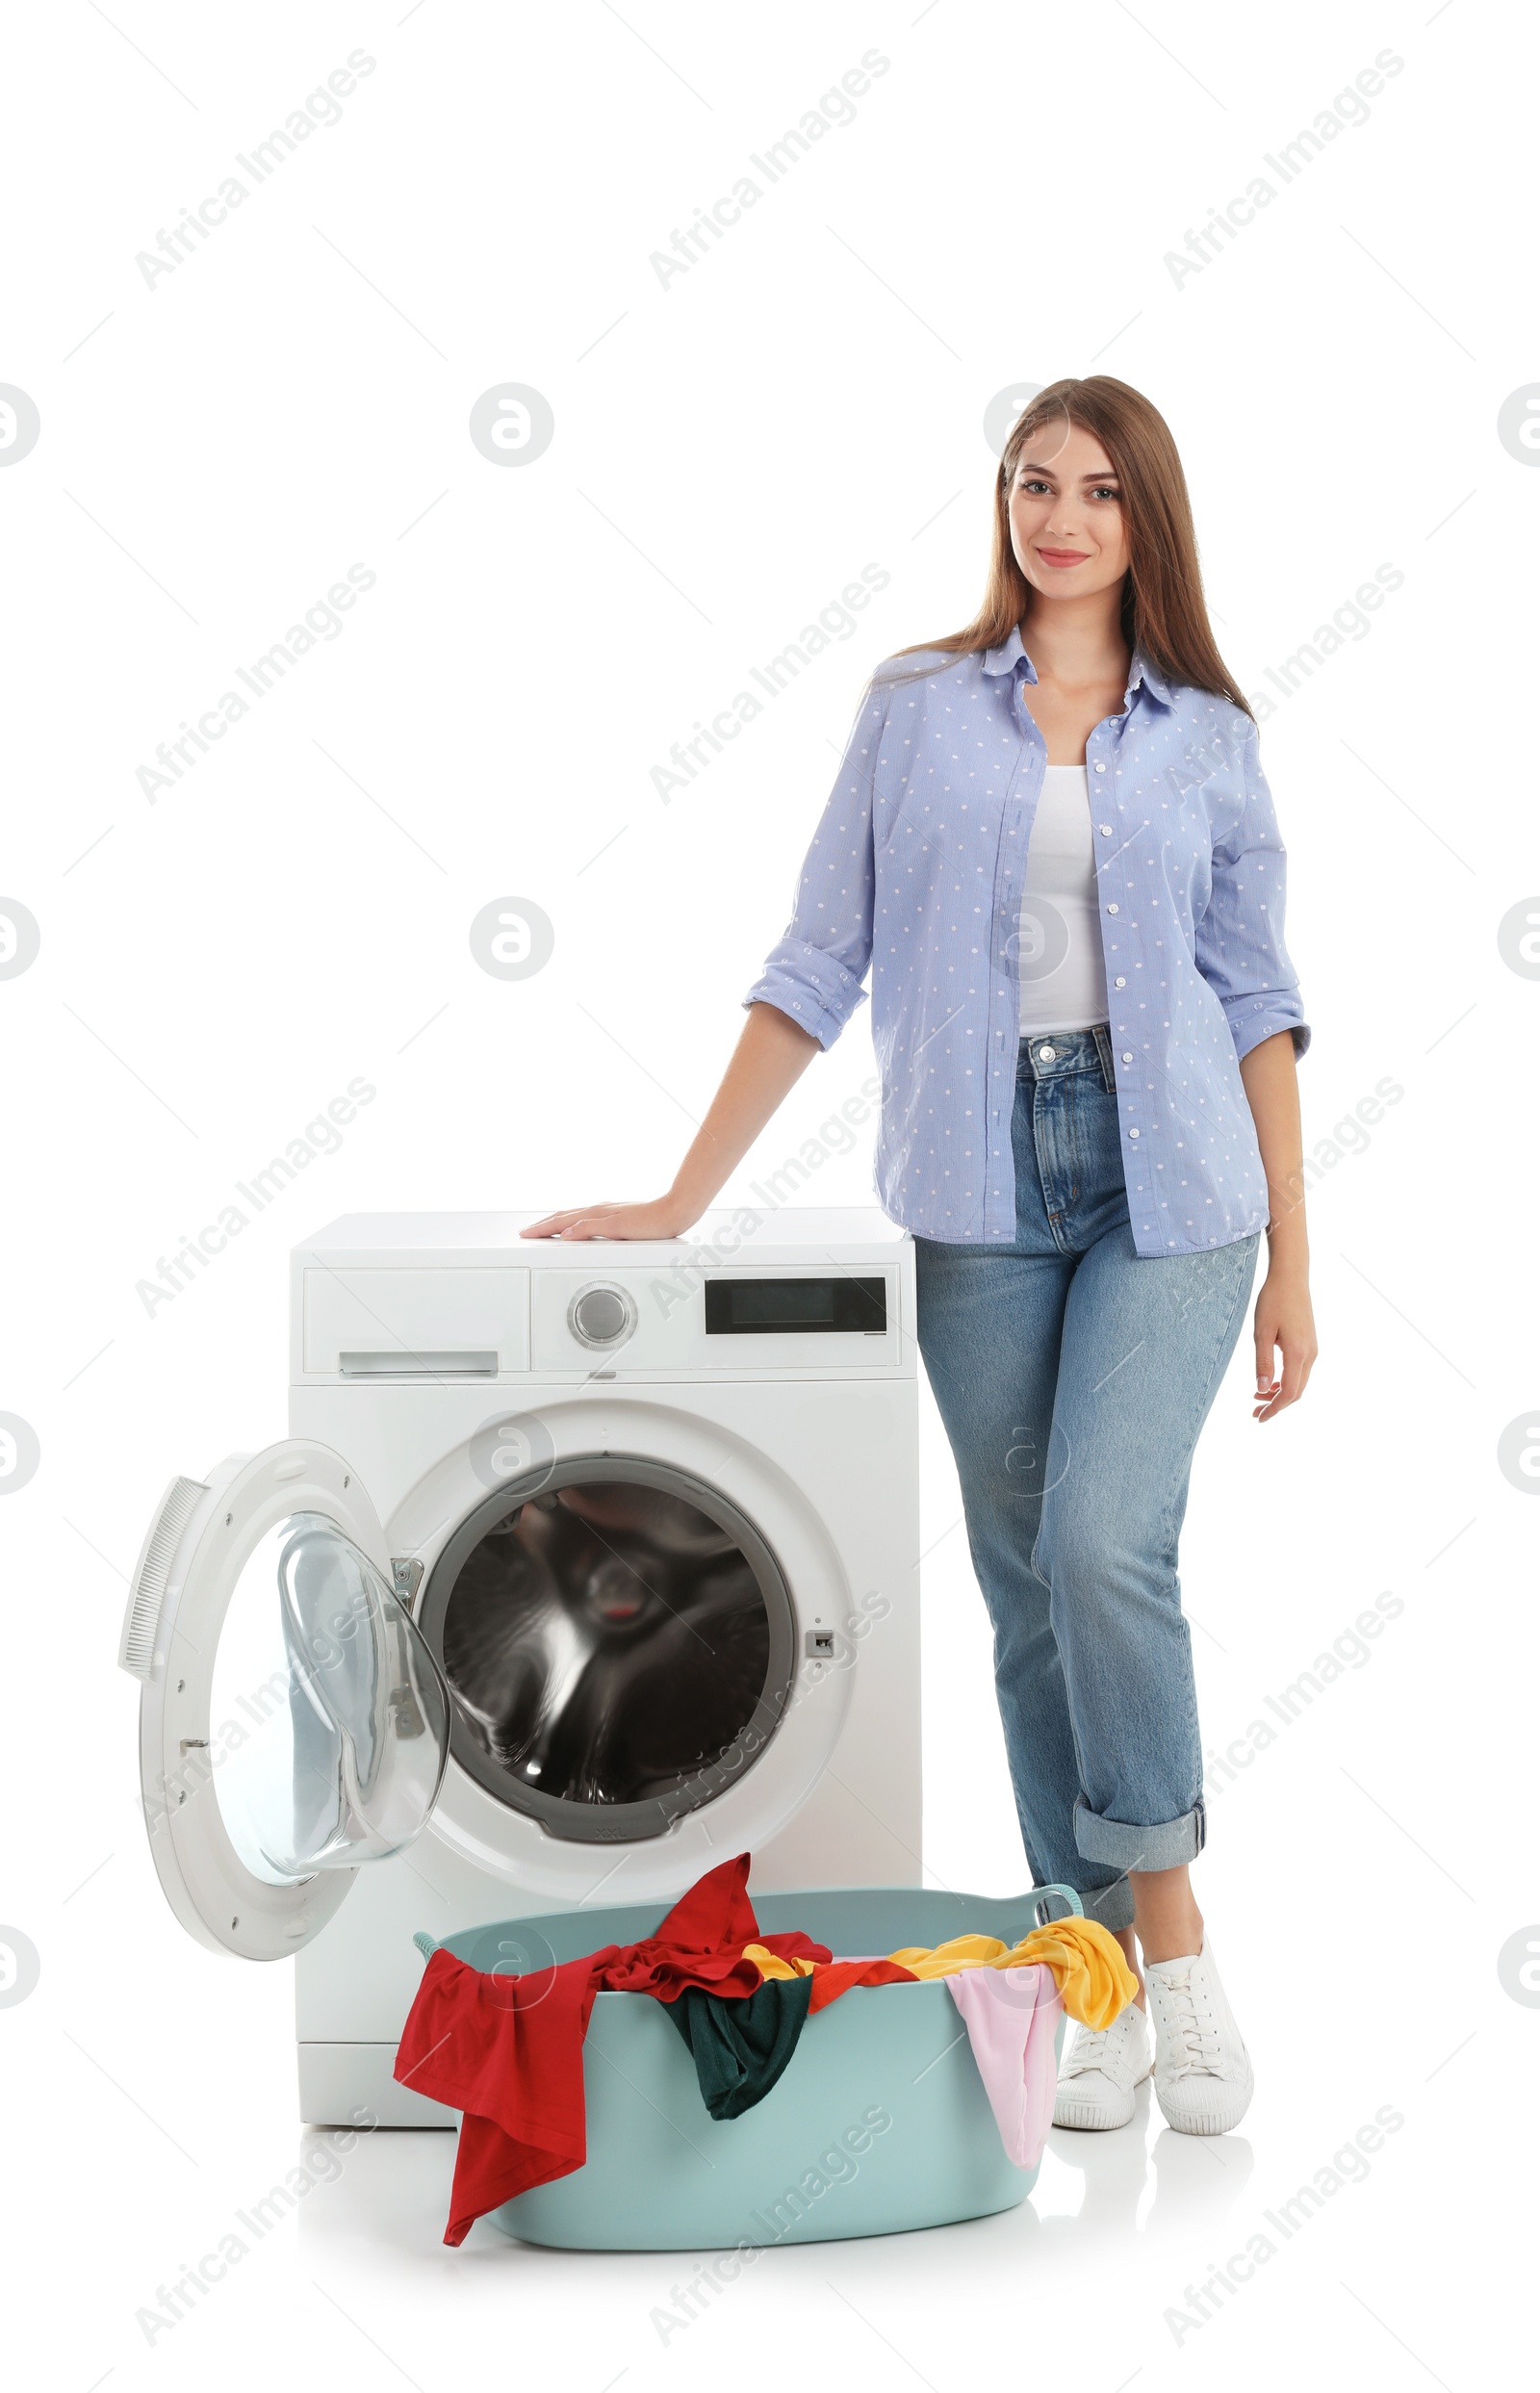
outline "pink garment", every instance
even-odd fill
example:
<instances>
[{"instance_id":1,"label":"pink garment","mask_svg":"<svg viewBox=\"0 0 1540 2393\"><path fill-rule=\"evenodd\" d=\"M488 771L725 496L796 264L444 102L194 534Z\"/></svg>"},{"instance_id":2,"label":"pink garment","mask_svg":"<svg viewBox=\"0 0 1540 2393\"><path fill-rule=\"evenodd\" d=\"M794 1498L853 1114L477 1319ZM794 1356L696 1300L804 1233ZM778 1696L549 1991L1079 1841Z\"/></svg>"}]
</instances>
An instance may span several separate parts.
<instances>
[{"instance_id":1,"label":"pink garment","mask_svg":"<svg viewBox=\"0 0 1540 2393\"><path fill-rule=\"evenodd\" d=\"M967 1968L948 1976L945 1981L966 2028L973 2057L995 2116L1007 2156L1018 2168L1034 2168L1040 2161L1053 2114L1056 2087L1056 2033L1062 2010L1054 1974L1045 1965L1034 1964L1000 1969L988 1967Z\"/></svg>"}]
</instances>

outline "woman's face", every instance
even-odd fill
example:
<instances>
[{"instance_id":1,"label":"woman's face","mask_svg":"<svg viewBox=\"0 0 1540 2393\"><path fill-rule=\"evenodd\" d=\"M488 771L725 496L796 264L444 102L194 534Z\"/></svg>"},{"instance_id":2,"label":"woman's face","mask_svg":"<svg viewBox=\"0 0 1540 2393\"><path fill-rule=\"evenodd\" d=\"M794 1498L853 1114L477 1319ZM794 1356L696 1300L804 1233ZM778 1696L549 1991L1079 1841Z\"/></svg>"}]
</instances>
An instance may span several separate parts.
<instances>
[{"instance_id":1,"label":"woman's face","mask_svg":"<svg viewBox=\"0 0 1540 2393\"><path fill-rule=\"evenodd\" d=\"M1016 466L1009 505L1013 548L1018 565L1033 590L1047 599L1085 598L1120 582L1130 561L1117 477L1100 442L1082 426L1060 420L1029 434Z\"/></svg>"}]
</instances>

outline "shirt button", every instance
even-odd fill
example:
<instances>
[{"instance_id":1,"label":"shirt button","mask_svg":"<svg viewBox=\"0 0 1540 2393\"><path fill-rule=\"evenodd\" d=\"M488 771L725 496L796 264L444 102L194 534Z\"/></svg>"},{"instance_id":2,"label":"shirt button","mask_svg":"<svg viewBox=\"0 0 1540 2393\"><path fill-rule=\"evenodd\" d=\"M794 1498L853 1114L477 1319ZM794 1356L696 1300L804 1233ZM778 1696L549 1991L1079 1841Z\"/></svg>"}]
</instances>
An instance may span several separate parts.
<instances>
[{"instance_id":1,"label":"shirt button","mask_svg":"<svg viewBox=\"0 0 1540 2393\"><path fill-rule=\"evenodd\" d=\"M1115 986L1119 989L1125 988L1126 982L1124 976L1117 976L1115 982Z\"/></svg>"},{"instance_id":2,"label":"shirt button","mask_svg":"<svg viewBox=\"0 0 1540 2393\"><path fill-rule=\"evenodd\" d=\"M1131 1051L1122 1051L1121 1060L1125 1063L1131 1063L1134 1059Z\"/></svg>"},{"instance_id":3,"label":"shirt button","mask_svg":"<svg viewBox=\"0 0 1540 2393\"><path fill-rule=\"evenodd\" d=\"M1115 902L1109 904L1107 910L1110 914L1116 914L1119 911L1118 905Z\"/></svg>"},{"instance_id":4,"label":"shirt button","mask_svg":"<svg viewBox=\"0 0 1540 2393\"><path fill-rule=\"evenodd\" d=\"M1129 1135L1131 1139L1138 1139L1141 1134L1137 1126L1130 1129Z\"/></svg>"},{"instance_id":5,"label":"shirt button","mask_svg":"<svg viewBox=\"0 0 1540 2393\"><path fill-rule=\"evenodd\" d=\"M1104 761L1096 760L1093 768L1098 774L1106 771L1106 765Z\"/></svg>"},{"instance_id":6,"label":"shirt button","mask_svg":"<svg viewBox=\"0 0 1540 2393\"><path fill-rule=\"evenodd\" d=\"M1102 836L1112 836L1112 825L1103 824L1099 826Z\"/></svg>"}]
</instances>

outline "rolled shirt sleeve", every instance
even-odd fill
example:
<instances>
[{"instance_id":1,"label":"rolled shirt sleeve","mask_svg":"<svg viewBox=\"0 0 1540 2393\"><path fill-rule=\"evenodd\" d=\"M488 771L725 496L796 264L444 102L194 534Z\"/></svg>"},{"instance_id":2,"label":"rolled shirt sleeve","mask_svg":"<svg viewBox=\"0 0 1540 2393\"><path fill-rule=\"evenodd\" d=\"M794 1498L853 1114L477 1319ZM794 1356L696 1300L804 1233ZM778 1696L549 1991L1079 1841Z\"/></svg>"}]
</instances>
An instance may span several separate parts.
<instances>
[{"instance_id":1,"label":"rolled shirt sleeve","mask_svg":"<svg viewBox=\"0 0 1540 2393\"><path fill-rule=\"evenodd\" d=\"M865 695L832 790L801 871L793 913L784 934L767 957L760 976L742 1000L745 1008L760 1001L774 1005L829 1048L866 996L862 985L871 960L874 906L873 787L886 712L883 693L870 687Z\"/></svg>"},{"instance_id":2,"label":"rolled shirt sleeve","mask_svg":"<svg viewBox=\"0 0 1540 2393\"><path fill-rule=\"evenodd\" d=\"M1214 844L1210 900L1194 930L1194 955L1198 969L1220 1001L1240 1061L1266 1038L1287 1029L1292 1032L1296 1058L1305 1054L1311 1041L1297 981L1284 942L1286 852L1280 837L1270 791L1261 766L1257 727L1248 721L1241 757L1242 804L1233 823Z\"/></svg>"}]
</instances>

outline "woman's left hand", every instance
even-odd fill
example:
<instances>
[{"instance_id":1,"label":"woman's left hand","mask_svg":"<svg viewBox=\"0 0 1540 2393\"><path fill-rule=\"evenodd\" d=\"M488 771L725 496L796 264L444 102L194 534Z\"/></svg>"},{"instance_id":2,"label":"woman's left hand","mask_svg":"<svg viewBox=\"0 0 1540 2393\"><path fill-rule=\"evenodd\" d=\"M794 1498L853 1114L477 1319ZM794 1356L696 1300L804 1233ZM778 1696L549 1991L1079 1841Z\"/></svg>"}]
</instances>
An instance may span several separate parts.
<instances>
[{"instance_id":1,"label":"woman's left hand","mask_svg":"<svg viewBox=\"0 0 1540 2393\"><path fill-rule=\"evenodd\" d=\"M1305 1389L1318 1350L1307 1274L1300 1270L1270 1268L1257 1299L1254 1320L1256 1376L1253 1419L1269 1420L1298 1400ZM1282 1371L1277 1371L1276 1354L1282 1352Z\"/></svg>"}]
</instances>

